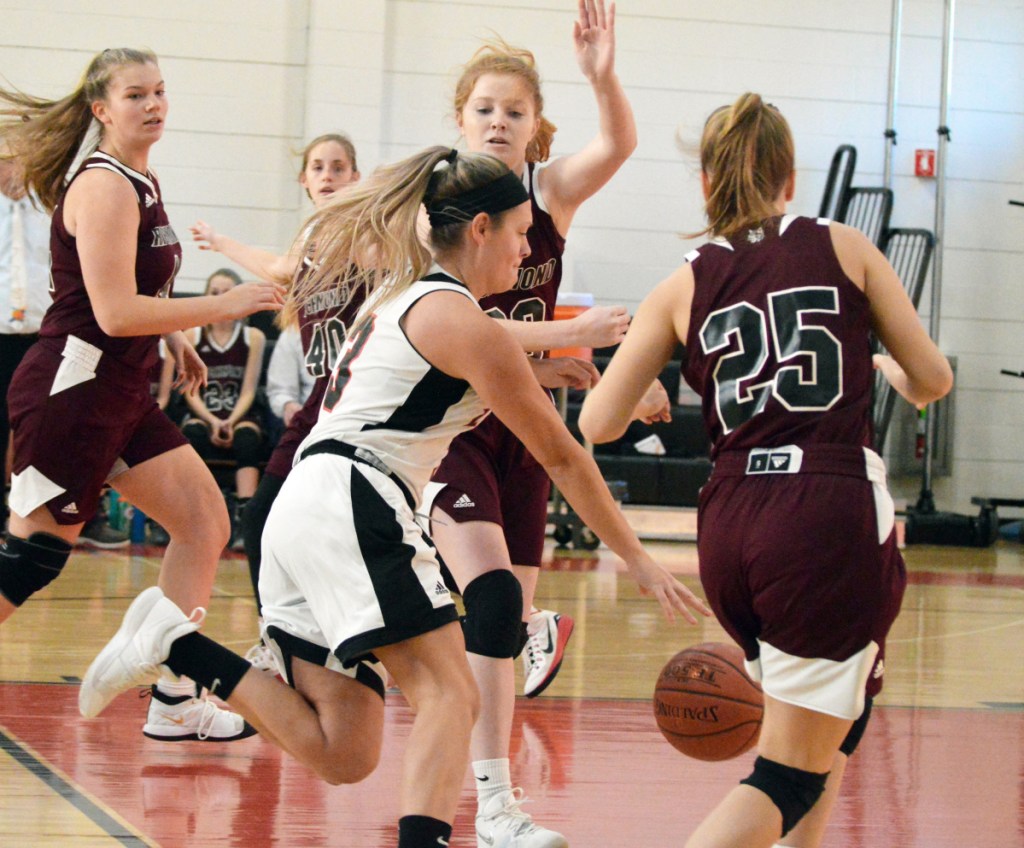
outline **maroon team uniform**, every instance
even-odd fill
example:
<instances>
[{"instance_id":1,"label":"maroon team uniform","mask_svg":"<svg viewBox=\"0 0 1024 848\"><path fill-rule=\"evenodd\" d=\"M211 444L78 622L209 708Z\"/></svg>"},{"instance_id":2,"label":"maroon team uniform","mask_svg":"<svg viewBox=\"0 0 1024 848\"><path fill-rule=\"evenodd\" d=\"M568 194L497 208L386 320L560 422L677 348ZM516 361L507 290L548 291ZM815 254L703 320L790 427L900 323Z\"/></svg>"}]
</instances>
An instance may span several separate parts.
<instances>
[{"instance_id":1,"label":"maroon team uniform","mask_svg":"<svg viewBox=\"0 0 1024 848\"><path fill-rule=\"evenodd\" d=\"M65 230L62 201L53 214L51 229L51 290L53 301L42 322L39 342L30 350L16 372L8 396L14 440L14 454L11 505L16 513L25 516L44 503L59 524L83 523L94 515L102 483L128 468L187 443L184 437L154 402L150 389L150 371L159 361L158 336L110 337L99 328L84 284L75 238ZM74 177L89 169L103 168L123 176L136 190L140 212L135 273L139 295L169 297L181 261L181 247L164 211L158 182L152 173L140 174L105 153L96 152L84 161Z\"/></svg>"},{"instance_id":2,"label":"maroon team uniform","mask_svg":"<svg viewBox=\"0 0 1024 848\"><path fill-rule=\"evenodd\" d=\"M696 279L682 376L702 397L705 424L712 440L713 473L700 494L698 536L701 581L715 615L764 677L765 691L781 700L847 718L858 718L865 693L873 697L881 688L885 637L899 610L906 580L904 565L895 542L893 505L886 489L884 464L870 449L873 368L869 343L870 317L867 296L845 275L834 252L828 222L788 215L727 241L718 238L687 255Z\"/></svg>"},{"instance_id":3,"label":"maroon team uniform","mask_svg":"<svg viewBox=\"0 0 1024 848\"><path fill-rule=\"evenodd\" d=\"M315 381L310 394L303 406L294 416L275 448L264 472L284 480L288 475L293 463L295 451L316 424L333 365L345 340L347 331L366 295L361 287L351 293L347 285L340 286L318 293L302 306L299 317L300 333L306 368ZM308 260L304 259L301 273L308 273Z\"/></svg>"},{"instance_id":4,"label":"maroon team uniform","mask_svg":"<svg viewBox=\"0 0 1024 848\"><path fill-rule=\"evenodd\" d=\"M545 471L524 446L498 418L491 415L473 430L460 435L452 442L449 452L432 478L433 482L445 486L432 501L456 522L484 521L502 526L511 561L515 564L539 566L543 551L550 483ZM526 176L534 222L527 235L531 253L520 268L517 282L511 290L486 297L480 301L481 307L493 317L513 320L540 321L552 319L562 274L562 256L566 241L558 232L549 213L540 206L533 182L536 172L535 164L528 164Z\"/></svg>"},{"instance_id":5,"label":"maroon team uniform","mask_svg":"<svg viewBox=\"0 0 1024 848\"><path fill-rule=\"evenodd\" d=\"M203 403L213 416L226 420L237 406L240 395L250 351L250 328L242 321L236 321L231 336L223 347L217 344L204 326L195 349L207 367L207 383L203 391ZM254 404L236 424L249 423L261 428L259 416Z\"/></svg>"}]
</instances>

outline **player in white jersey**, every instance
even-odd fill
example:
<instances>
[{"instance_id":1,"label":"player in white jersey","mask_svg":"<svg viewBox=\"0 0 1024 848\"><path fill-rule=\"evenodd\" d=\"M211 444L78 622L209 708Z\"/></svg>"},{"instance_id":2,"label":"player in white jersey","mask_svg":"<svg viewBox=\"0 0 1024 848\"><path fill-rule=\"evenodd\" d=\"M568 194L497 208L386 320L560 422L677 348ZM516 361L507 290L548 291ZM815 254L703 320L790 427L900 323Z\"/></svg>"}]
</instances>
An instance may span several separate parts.
<instances>
[{"instance_id":1,"label":"player in white jersey","mask_svg":"<svg viewBox=\"0 0 1024 848\"><path fill-rule=\"evenodd\" d=\"M290 687L199 633L201 610L188 616L154 587L133 601L117 634L91 665L82 682L79 709L89 718L101 712L115 695L166 666L205 682L263 733L332 783L357 782L372 772L379 759L384 720L382 662L417 713L407 748L400 807L398 848L425 848L447 844L468 762L470 736L480 700L465 653L464 634L444 580L443 563L414 515L423 488L453 439L493 410L527 446L591 528L624 560L643 592L655 595L669 618L709 613L701 601L646 554L609 494L594 461L569 433L532 373L527 357L509 332L482 312L478 299L511 288L528 247L531 207L522 182L495 157L433 148L382 170L312 217L313 272L293 289L287 310L337 284L339 269L350 268L350 287L371 290L335 365L318 422L300 450L267 522L260 584L267 633ZM422 203L430 221L430 254L418 240L415 219ZM479 613L466 619L467 639L474 628L493 628L494 617ZM492 636L514 644L520 633L516 625ZM643 400L636 414L651 414Z\"/></svg>"}]
</instances>

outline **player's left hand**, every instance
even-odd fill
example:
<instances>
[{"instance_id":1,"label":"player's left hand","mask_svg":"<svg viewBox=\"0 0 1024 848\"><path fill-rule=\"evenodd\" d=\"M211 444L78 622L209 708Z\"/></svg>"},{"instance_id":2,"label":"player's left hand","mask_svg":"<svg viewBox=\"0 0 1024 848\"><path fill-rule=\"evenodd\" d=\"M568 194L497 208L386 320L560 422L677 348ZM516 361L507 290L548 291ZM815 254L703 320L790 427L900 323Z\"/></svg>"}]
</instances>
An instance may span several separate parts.
<instances>
[{"instance_id":1,"label":"player's left hand","mask_svg":"<svg viewBox=\"0 0 1024 848\"><path fill-rule=\"evenodd\" d=\"M579 19L574 23L573 36L577 61L581 71L587 79L592 82L604 79L614 71L615 37L615 2L611 3L606 13L604 0L578 0Z\"/></svg>"},{"instance_id":2,"label":"player's left hand","mask_svg":"<svg viewBox=\"0 0 1024 848\"><path fill-rule=\"evenodd\" d=\"M633 417L648 425L657 422L671 422L671 403L666 390L660 380L656 378L648 388L634 410Z\"/></svg>"},{"instance_id":3,"label":"player's left hand","mask_svg":"<svg viewBox=\"0 0 1024 848\"><path fill-rule=\"evenodd\" d=\"M176 378L172 384L172 389L176 389L187 395L195 395L207 382L207 367L183 332L171 333L165 339L170 353L174 357Z\"/></svg>"}]
</instances>

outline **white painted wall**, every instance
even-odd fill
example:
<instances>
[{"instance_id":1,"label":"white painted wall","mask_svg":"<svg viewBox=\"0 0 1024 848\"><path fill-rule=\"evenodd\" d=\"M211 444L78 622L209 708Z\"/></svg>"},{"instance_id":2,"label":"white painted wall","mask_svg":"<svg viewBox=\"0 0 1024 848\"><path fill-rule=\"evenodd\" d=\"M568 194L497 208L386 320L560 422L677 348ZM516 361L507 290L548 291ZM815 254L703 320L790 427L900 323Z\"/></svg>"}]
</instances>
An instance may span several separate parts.
<instances>
[{"instance_id":1,"label":"white painted wall","mask_svg":"<svg viewBox=\"0 0 1024 848\"><path fill-rule=\"evenodd\" d=\"M595 110L589 87L576 68L571 43L574 0L175 0L0 0L0 73L11 85L45 96L69 91L92 54L109 45L149 46L160 55L172 105L167 133L152 154L180 237L198 216L233 235L271 249L285 249L309 207L296 182L297 152L312 135L341 128L353 137L363 172L428 145L457 141L449 104L458 68L491 31L535 51L544 80L548 115L559 127L554 154L578 150L595 132ZM652 285L676 266L688 248L675 234L700 228L701 218L695 162L678 151L676 133L694 142L707 112L745 90L757 90L787 114L797 139L798 191L793 210L816 214L831 154L841 142L858 146L857 185L881 183L891 7L889 0L718 0L620 0L617 67L637 114L640 148L607 187L581 209L570 233L567 286L594 293L599 302L635 305ZM967 511L972 494L1024 496L1024 381L998 375L999 368L1024 369L1024 208L1007 206L1007 199L1024 199L1024 0L961 0L957 5L940 345L959 360L953 477L935 480L939 508ZM895 159L893 226L933 227L935 183L912 177L913 149L935 146L941 66L942 0L905 0ZM194 291L220 260L187 244L179 288ZM895 491L915 499L917 480L896 481Z\"/></svg>"}]
</instances>

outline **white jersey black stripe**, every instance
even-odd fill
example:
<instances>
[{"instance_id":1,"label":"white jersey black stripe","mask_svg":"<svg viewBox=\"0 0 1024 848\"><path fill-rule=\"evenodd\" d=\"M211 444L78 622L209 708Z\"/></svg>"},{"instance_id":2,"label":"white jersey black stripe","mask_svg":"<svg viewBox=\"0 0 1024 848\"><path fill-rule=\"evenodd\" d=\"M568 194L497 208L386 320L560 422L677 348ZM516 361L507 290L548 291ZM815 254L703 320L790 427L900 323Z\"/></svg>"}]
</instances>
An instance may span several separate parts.
<instances>
[{"instance_id":1,"label":"white jersey black stripe","mask_svg":"<svg viewBox=\"0 0 1024 848\"><path fill-rule=\"evenodd\" d=\"M401 325L402 318L419 299L436 291L454 291L476 302L464 285L435 266L430 273L396 298L377 309L374 297L359 312L332 373L318 422L297 452L298 457L310 445L331 438L374 453L407 485L419 503L423 489L456 435L474 427L488 412L468 382L449 376L426 361L409 341Z\"/></svg>"}]
</instances>

